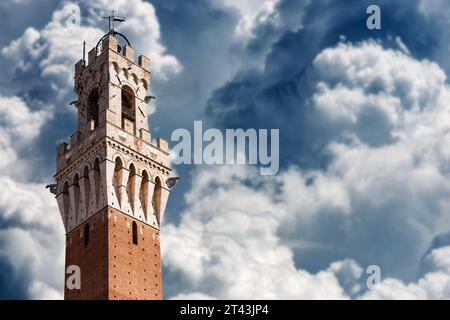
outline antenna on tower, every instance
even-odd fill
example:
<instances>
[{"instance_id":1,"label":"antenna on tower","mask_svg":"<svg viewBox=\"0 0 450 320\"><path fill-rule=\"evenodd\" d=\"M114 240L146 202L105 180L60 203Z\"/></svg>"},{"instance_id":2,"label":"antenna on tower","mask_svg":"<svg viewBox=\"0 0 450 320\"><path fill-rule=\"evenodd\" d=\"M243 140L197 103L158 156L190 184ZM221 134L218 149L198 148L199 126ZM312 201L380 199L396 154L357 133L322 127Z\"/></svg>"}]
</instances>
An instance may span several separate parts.
<instances>
[{"instance_id":1,"label":"antenna on tower","mask_svg":"<svg viewBox=\"0 0 450 320\"><path fill-rule=\"evenodd\" d=\"M86 48L86 43L87 42L83 41L83 65L86 66L85 52Z\"/></svg>"},{"instance_id":2,"label":"antenna on tower","mask_svg":"<svg viewBox=\"0 0 450 320\"><path fill-rule=\"evenodd\" d=\"M123 17L117 16L115 15L115 11L113 10L111 15L102 17L103 19L107 19L108 21L108 33L110 34L114 34L115 32L115 22L124 22L127 20Z\"/></svg>"}]
</instances>

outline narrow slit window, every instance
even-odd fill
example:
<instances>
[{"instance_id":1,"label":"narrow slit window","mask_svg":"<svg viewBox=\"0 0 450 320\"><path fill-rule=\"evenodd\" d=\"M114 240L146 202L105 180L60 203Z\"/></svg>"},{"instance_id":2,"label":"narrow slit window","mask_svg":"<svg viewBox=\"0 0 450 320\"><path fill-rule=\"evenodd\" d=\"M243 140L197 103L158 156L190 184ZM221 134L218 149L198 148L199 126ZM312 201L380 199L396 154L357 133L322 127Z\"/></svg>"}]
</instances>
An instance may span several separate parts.
<instances>
[{"instance_id":1,"label":"narrow slit window","mask_svg":"<svg viewBox=\"0 0 450 320\"><path fill-rule=\"evenodd\" d=\"M138 243L138 237L137 226L136 222L133 222L132 225L132 232L133 244L137 245Z\"/></svg>"},{"instance_id":2,"label":"narrow slit window","mask_svg":"<svg viewBox=\"0 0 450 320\"><path fill-rule=\"evenodd\" d=\"M88 246L89 244L89 243L90 238L89 240L90 233L89 235L90 231L89 224L85 224L84 229L84 246Z\"/></svg>"}]
</instances>

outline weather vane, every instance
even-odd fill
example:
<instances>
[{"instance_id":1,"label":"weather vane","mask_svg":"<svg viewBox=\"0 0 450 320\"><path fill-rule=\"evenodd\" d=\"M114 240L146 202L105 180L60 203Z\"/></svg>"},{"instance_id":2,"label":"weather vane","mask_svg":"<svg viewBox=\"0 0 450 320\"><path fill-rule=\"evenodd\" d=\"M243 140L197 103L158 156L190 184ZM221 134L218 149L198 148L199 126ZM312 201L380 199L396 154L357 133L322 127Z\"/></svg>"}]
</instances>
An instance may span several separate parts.
<instances>
[{"instance_id":1,"label":"weather vane","mask_svg":"<svg viewBox=\"0 0 450 320\"><path fill-rule=\"evenodd\" d=\"M115 11L113 10L111 15L102 17L103 19L107 19L108 21L108 25L109 29L107 33L99 40L95 48L97 53L99 52L99 48L101 48L100 46L103 40L110 35L114 36L115 37L119 36L125 40L127 45L132 48L130 41L121 33L116 31L115 28L115 22L124 22L127 20L123 17L117 16ZM117 52L121 52L123 46L118 44ZM83 49L83 53L85 50L86 49ZM85 59L83 58L83 61L85 61ZM84 52L83 55L84 58Z\"/></svg>"},{"instance_id":2,"label":"weather vane","mask_svg":"<svg viewBox=\"0 0 450 320\"><path fill-rule=\"evenodd\" d=\"M103 19L107 19L109 24L109 29L108 31L110 34L115 32L114 26L115 28L115 22L124 22L127 20L123 17L117 16L115 15L115 11L113 10L111 15L102 17Z\"/></svg>"}]
</instances>

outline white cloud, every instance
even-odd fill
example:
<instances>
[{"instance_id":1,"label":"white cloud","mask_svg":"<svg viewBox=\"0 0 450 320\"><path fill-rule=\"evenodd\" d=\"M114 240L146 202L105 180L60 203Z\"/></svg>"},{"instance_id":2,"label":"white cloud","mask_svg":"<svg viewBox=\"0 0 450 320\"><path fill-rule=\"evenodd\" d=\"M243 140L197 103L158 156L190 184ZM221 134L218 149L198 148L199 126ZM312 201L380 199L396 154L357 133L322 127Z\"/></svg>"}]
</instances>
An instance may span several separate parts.
<instances>
[{"instance_id":1,"label":"white cloud","mask_svg":"<svg viewBox=\"0 0 450 320\"><path fill-rule=\"evenodd\" d=\"M335 298L345 298L332 269L313 275L295 267L291 250L281 242L276 233L279 223L279 217L287 213L277 211L282 208L273 203L268 189L257 192L250 186L245 186L243 182L252 177L254 173L241 168L234 170L223 167L219 169L200 173L193 190L187 195L189 210L183 214L183 219L179 228L167 224L162 232L164 255L164 262L171 271L177 271L185 275L193 290L217 298L255 299L262 298L270 299L279 298L293 299L310 297ZM211 187L217 183L217 188Z\"/></svg>"},{"instance_id":2,"label":"white cloud","mask_svg":"<svg viewBox=\"0 0 450 320\"><path fill-rule=\"evenodd\" d=\"M314 212L301 212L300 216L292 217L293 213L299 209L295 204L295 210L283 195L274 194L275 187L273 181L258 177L254 170L246 170L229 167L223 167L210 170L202 170L194 180L196 184L193 190L186 195L189 209L182 213L182 220L179 226L166 225L163 230L163 261L168 271L179 274L188 284L184 292L179 293L174 299L190 298L195 299L213 298L226 299L344 299L352 298L373 299L435 299L448 298L450 291L450 271L449 258L450 246L433 250L425 259L431 267L423 277L414 282L406 283L396 278L386 278L373 290L367 291L365 286L366 276L361 265L354 261L347 259L331 263L328 268L313 274L304 270L294 262L292 250L278 233L280 224L285 221L299 220L308 227L312 227L317 221L317 217L307 217ZM316 195L311 197L311 204L317 215L322 214L312 203L317 202L316 207L326 206L326 201ZM281 178L283 193L287 192L289 176L295 173L292 169ZM308 196L313 194L309 190L299 189L299 195L306 191ZM404 224L408 223L407 218L402 216ZM255 192L255 185L261 186L259 190ZM348 229L351 234L360 231ZM386 200L379 199L380 204ZM329 190L325 185L323 190Z\"/></svg>"},{"instance_id":3,"label":"white cloud","mask_svg":"<svg viewBox=\"0 0 450 320\"><path fill-rule=\"evenodd\" d=\"M417 61L401 52L385 49L375 42L369 41L357 46L350 44L341 44L334 48L326 49L319 54L314 61L314 65L322 81L332 84L339 83L351 89L356 88L369 92L386 94L400 99L404 108L411 109L427 107L432 108L436 104L436 100L445 88L446 75L443 70L436 64L427 60ZM416 77L410 77L413 73Z\"/></svg>"},{"instance_id":4,"label":"white cloud","mask_svg":"<svg viewBox=\"0 0 450 320\"><path fill-rule=\"evenodd\" d=\"M236 8L240 15L240 18L235 30L236 36L241 40L247 40L250 38L254 37L254 31L258 26L269 23L275 26L279 25L281 23L276 10L276 6L279 2L279 0L263 0L241 1L222 0L221 2L227 7Z\"/></svg>"},{"instance_id":5,"label":"white cloud","mask_svg":"<svg viewBox=\"0 0 450 320\"><path fill-rule=\"evenodd\" d=\"M51 21L39 31L31 27L27 29L21 37L12 41L0 51L10 61L15 73L38 75L39 82L48 84L46 90L62 102L73 86L73 65L82 58L82 45L85 40L87 51L94 47L98 41L106 32L105 27L108 23L100 17L109 13L102 10L106 8L113 8L127 17L127 22L118 28L129 37L136 40L133 44L137 52L147 55L152 61L152 67L156 78L165 79L172 75L181 71L181 65L175 57L166 53L165 47L161 44L159 24L153 6L149 3L141 0L123 1L117 0L115 1L81 1L80 3L66 2L53 13ZM24 79L23 84L33 86L35 82ZM88 13L87 16L80 14L81 10Z\"/></svg>"},{"instance_id":6,"label":"white cloud","mask_svg":"<svg viewBox=\"0 0 450 320\"><path fill-rule=\"evenodd\" d=\"M186 196L187 207L178 226L166 225L162 233L165 264L168 270L188 283L182 295L203 294L216 298L398 298L447 298L449 291L448 248L435 249L425 258L432 267L421 279L413 280L424 254L435 236L450 229L448 214L450 207L450 181L448 144L450 127L448 102L450 93L445 74L436 64L426 60L418 61L401 52L384 49L377 42L364 42L360 44L343 44L324 50L314 59L314 71L318 79L316 92L309 103L326 126L339 127L344 134L329 142L328 149L332 160L326 170L302 170L292 166L275 179L259 177L253 169L242 167L203 168L193 177L193 188ZM381 267L383 282L376 290L370 291L360 284L365 282L364 267L374 263ZM304 265L312 259L330 261L315 273L306 271ZM373 131L367 136L367 127Z\"/></svg>"},{"instance_id":7,"label":"white cloud","mask_svg":"<svg viewBox=\"0 0 450 320\"><path fill-rule=\"evenodd\" d=\"M0 219L6 227L0 230L0 256L11 264L14 273L11 277L17 279L22 278L29 283L28 292L31 298L39 299L46 298L62 298L61 291L63 276L62 271L64 263L63 249L64 245L64 233L54 197L45 188L45 183L29 182L36 174L32 158L23 157L21 153L25 151L35 143L41 132L42 127L49 116L45 110L33 111L19 97L6 97L0 96L0 183L2 190L0 197Z\"/></svg>"},{"instance_id":8,"label":"white cloud","mask_svg":"<svg viewBox=\"0 0 450 320\"><path fill-rule=\"evenodd\" d=\"M19 146L29 143L39 135L42 126L49 117L50 117L46 111L46 110L33 111L27 106L23 100L17 97L4 97L0 95L0 119L1 133L9 136L12 141Z\"/></svg>"},{"instance_id":9,"label":"white cloud","mask_svg":"<svg viewBox=\"0 0 450 320\"><path fill-rule=\"evenodd\" d=\"M411 53L408 48L402 40L401 37L397 36L395 37L395 41L400 50L404 53L408 55L412 54Z\"/></svg>"},{"instance_id":10,"label":"white cloud","mask_svg":"<svg viewBox=\"0 0 450 320\"><path fill-rule=\"evenodd\" d=\"M42 127L50 117L49 113L45 110L33 111L29 108L21 98L15 97L5 97L0 95L0 150L2 151L0 157L0 174L4 175L13 176L18 179L22 179L33 172L29 167L28 159L21 159L21 152L27 149L34 140L38 137L41 132Z\"/></svg>"},{"instance_id":11,"label":"white cloud","mask_svg":"<svg viewBox=\"0 0 450 320\"><path fill-rule=\"evenodd\" d=\"M430 262L431 269L421 278L417 282L406 284L399 280L390 278L384 280L373 290L367 292L360 298L367 299L446 299L450 299L450 262L448 257L450 256L450 246L446 246L432 251L426 258Z\"/></svg>"},{"instance_id":12,"label":"white cloud","mask_svg":"<svg viewBox=\"0 0 450 320\"><path fill-rule=\"evenodd\" d=\"M33 299L62 299L62 286L64 278L64 233L60 217L53 196L40 184L26 183L22 184L5 177L0 177L1 186L4 186L4 191L0 199L0 219L12 226L0 230L0 241L2 245L0 249L0 256L11 264L13 271L11 278L22 278L27 281L29 297Z\"/></svg>"},{"instance_id":13,"label":"white cloud","mask_svg":"<svg viewBox=\"0 0 450 320\"><path fill-rule=\"evenodd\" d=\"M82 44L85 39L87 43L93 47L103 33L100 29L90 26L80 26L80 7L74 3L67 2L59 9L54 12L52 16L52 20L41 30L37 30L31 27L27 29L21 37L13 41L1 51L4 57L8 58L14 67L16 73L38 75L40 83L46 83L48 92L46 93L58 99L56 102L60 102L72 88L73 78L73 64L82 58ZM24 79L23 83L24 87L36 85L29 79Z\"/></svg>"}]
</instances>

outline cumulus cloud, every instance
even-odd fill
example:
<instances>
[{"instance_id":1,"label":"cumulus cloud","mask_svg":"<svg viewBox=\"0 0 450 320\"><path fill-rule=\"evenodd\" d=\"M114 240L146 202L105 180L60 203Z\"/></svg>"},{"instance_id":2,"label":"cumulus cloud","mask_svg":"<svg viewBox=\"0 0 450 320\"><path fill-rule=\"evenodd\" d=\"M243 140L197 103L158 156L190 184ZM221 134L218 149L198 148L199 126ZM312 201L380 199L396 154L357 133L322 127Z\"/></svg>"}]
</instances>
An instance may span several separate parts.
<instances>
[{"instance_id":1,"label":"cumulus cloud","mask_svg":"<svg viewBox=\"0 0 450 320\"><path fill-rule=\"evenodd\" d=\"M225 0L218 2L226 8L232 8L237 12L238 20L233 32L234 38L229 44L232 52L239 56L240 62L243 69L255 68L260 69L264 68L265 59L271 48L285 33L298 30L303 29L304 16L310 5L310 1L256 0L241 2Z\"/></svg>"},{"instance_id":2,"label":"cumulus cloud","mask_svg":"<svg viewBox=\"0 0 450 320\"><path fill-rule=\"evenodd\" d=\"M43 184L35 183L21 183L5 176L0 176L0 182L3 187L3 192L0 198L0 221L2 225L0 232L0 258L11 266L11 271L6 283L2 284L5 296L13 295L14 291L18 289L18 284L23 285L23 294L32 299L62 299L62 286L65 275L60 271L64 269L64 234L54 197L45 189Z\"/></svg>"},{"instance_id":3,"label":"cumulus cloud","mask_svg":"<svg viewBox=\"0 0 450 320\"><path fill-rule=\"evenodd\" d=\"M277 193L272 179L258 177L255 171L242 168L224 167L200 171L196 177L197 186L186 196L189 209L183 213L180 226L167 225L162 235L165 270L173 275L172 279L185 283L184 289L172 293L174 299L190 298L195 299L215 298L222 299L338 299L358 298L363 299L439 299L448 298L450 283L449 253L450 247L436 248L423 258L429 268L422 277L410 283L391 277L383 278L386 270L382 268L382 282L376 285L375 290L368 290L366 286L367 277L362 266L352 259L345 259L331 263L328 267L315 273L308 272L294 262L292 249L279 233L279 226L282 221L292 221L287 201L279 201L285 197ZM314 224L310 221L315 217L299 217L308 229ZM284 176L281 180L283 193L288 193ZM298 234L297 239L301 240L302 236ZM345 230L349 232L358 232L353 230ZM200 199L198 191L203 195ZM302 250L308 249L306 245Z\"/></svg>"},{"instance_id":4,"label":"cumulus cloud","mask_svg":"<svg viewBox=\"0 0 450 320\"><path fill-rule=\"evenodd\" d=\"M181 65L175 57L166 53L166 49L160 42L160 28L153 6L149 3L141 0L125 1L100 1L95 3L91 1L71 2L64 2L59 8L54 11L50 22L40 30L30 27L24 32L22 36L12 41L1 50L2 55L10 61L7 69L14 68L10 71L20 84L20 91L37 91L35 98L40 98L53 103L63 103L72 87L73 77L73 65L82 58L82 49L83 41L86 41L87 50L93 48L105 32L106 22L101 17L110 13L104 8L113 8L128 18L127 22L119 29L133 40L133 45L137 51L146 55L152 59L152 66L156 79L165 79L169 76L181 71ZM81 17L81 9L88 14Z\"/></svg>"},{"instance_id":5,"label":"cumulus cloud","mask_svg":"<svg viewBox=\"0 0 450 320\"><path fill-rule=\"evenodd\" d=\"M360 298L365 299L445 299L450 299L450 266L449 262L450 250L449 246L433 250L429 255L424 258L429 262L431 268L423 277L412 283L407 284L397 279L389 278L384 280L373 290L367 292Z\"/></svg>"},{"instance_id":6,"label":"cumulus cloud","mask_svg":"<svg viewBox=\"0 0 450 320\"><path fill-rule=\"evenodd\" d=\"M187 196L188 211L183 214L180 228L169 225L165 227L163 238L164 250L164 262L171 272L179 272L186 277L192 291L180 294L204 294L218 298L252 299L299 298L315 297L317 298L346 298L332 269L320 272L314 275L295 267L291 250L281 242L276 233L279 226L279 220L283 213L270 196L270 190L255 192L252 185L247 186L243 183L248 181L255 174L244 169L232 170L224 167L216 171L199 173L195 186ZM205 195L199 199L198 194ZM183 242L182 250L178 249Z\"/></svg>"},{"instance_id":7,"label":"cumulus cloud","mask_svg":"<svg viewBox=\"0 0 450 320\"><path fill-rule=\"evenodd\" d=\"M10 265L12 270L7 283L1 283L4 290L16 290L15 286L19 283L24 286L25 294L32 298L61 298L61 286L63 278L57 275L63 266L63 251L64 239L60 219L53 196L44 187L44 183L31 182L30 177L34 176L36 169L33 165L33 159L23 157L23 153L33 144L40 135L43 125L49 117L45 111L32 111L23 100L17 97L6 97L0 96L0 148L1 152L0 163L0 184L2 188L2 193L0 197L0 257ZM13 293L4 292L5 295Z\"/></svg>"},{"instance_id":8,"label":"cumulus cloud","mask_svg":"<svg viewBox=\"0 0 450 320\"><path fill-rule=\"evenodd\" d=\"M223 5L236 9L239 12L240 18L235 30L235 35L241 40L248 40L255 37L254 30L262 24L271 24L275 26L279 25L281 22L275 8L279 1L280 0L257 0L241 2L226 0L222 0Z\"/></svg>"},{"instance_id":9,"label":"cumulus cloud","mask_svg":"<svg viewBox=\"0 0 450 320\"><path fill-rule=\"evenodd\" d=\"M2 49L2 55L10 61L11 71L19 82L21 90L26 92L34 90L38 91L34 99L40 99L54 103L60 103L66 98L72 86L73 76L73 64L81 58L83 38L89 45L94 46L103 33L96 27L80 25L80 7L74 3L66 3L53 13L51 21L40 31L30 26L20 38L11 41L9 45Z\"/></svg>"},{"instance_id":10,"label":"cumulus cloud","mask_svg":"<svg viewBox=\"0 0 450 320\"><path fill-rule=\"evenodd\" d=\"M16 225L16 226L0 230L0 242L1 244L0 255L3 261L7 261L12 267L12 271L9 275L8 283L3 285L3 290L17 291L16 284L24 282L25 290L23 293L31 299L61 299L64 274L60 271L64 269L64 255L62 254L64 245L64 236L62 230L48 229L39 230L37 226L32 228L22 225ZM50 204L55 200L51 198L52 202L46 200L44 213L49 213L49 208L57 209ZM30 193L28 185L19 190L22 193ZM11 294L12 296L13 292L4 292L5 295ZM36 221L37 225L42 221Z\"/></svg>"},{"instance_id":11,"label":"cumulus cloud","mask_svg":"<svg viewBox=\"0 0 450 320\"><path fill-rule=\"evenodd\" d=\"M253 171L240 168L202 169L194 179L194 187L186 197L188 209L183 213L180 224L166 226L164 236L166 264L169 270L188 283L192 291L219 298L423 298L446 298L448 291L448 271L444 257L447 249L434 249L425 259L433 267L417 280L416 276L422 259L434 237L450 228L447 215L450 205L450 190L448 164L449 114L447 103L450 93L445 74L438 65L427 60L419 61L402 52L383 48L379 42L368 41L355 44L347 43L323 50L314 59L310 73L315 81L314 92L307 101L311 115L325 127L333 128L333 136L327 139L326 150L331 159L324 170L314 170L291 166L274 179L259 178ZM364 280L362 270L371 264L379 265L385 278L378 290L370 291L360 283Z\"/></svg>"},{"instance_id":12,"label":"cumulus cloud","mask_svg":"<svg viewBox=\"0 0 450 320\"><path fill-rule=\"evenodd\" d=\"M30 170L28 159L23 159L21 156L40 134L43 126L50 117L46 110L32 111L20 97L5 97L0 95L0 148L1 152L0 161L0 174L9 176L18 179L22 179L28 175L32 174L32 170Z\"/></svg>"}]
</instances>

